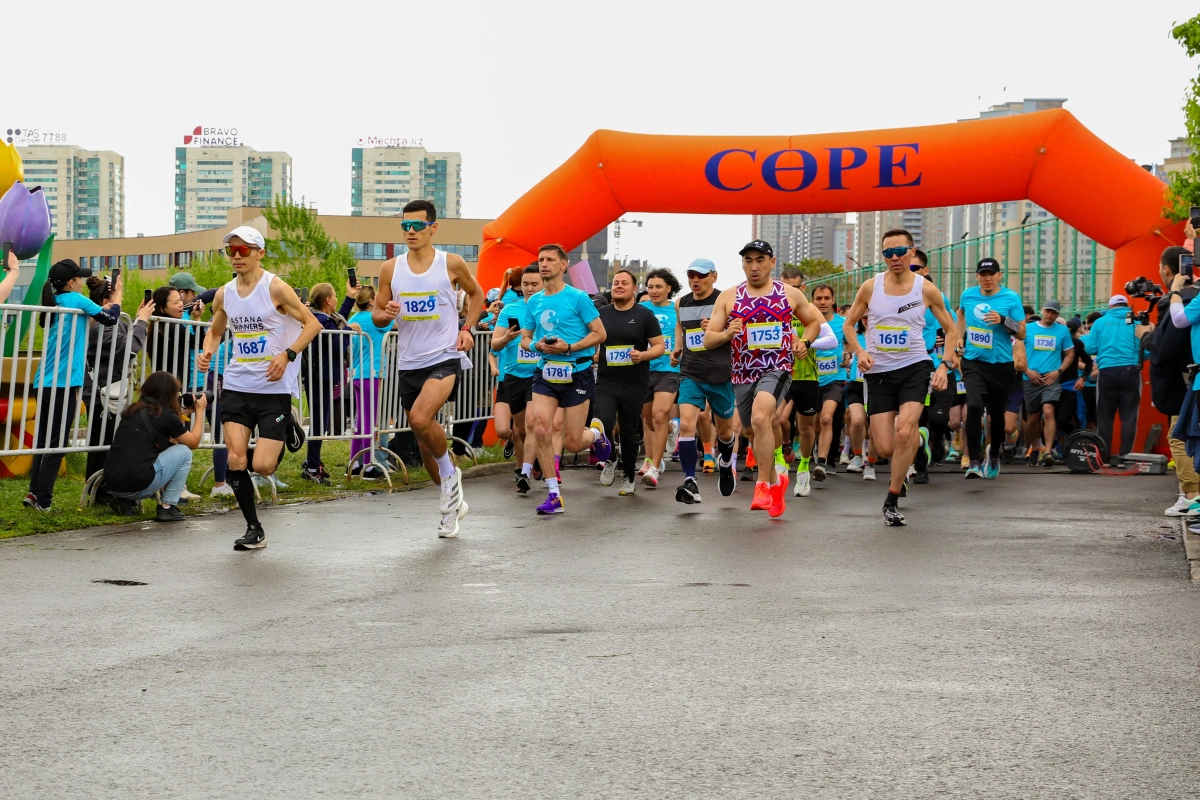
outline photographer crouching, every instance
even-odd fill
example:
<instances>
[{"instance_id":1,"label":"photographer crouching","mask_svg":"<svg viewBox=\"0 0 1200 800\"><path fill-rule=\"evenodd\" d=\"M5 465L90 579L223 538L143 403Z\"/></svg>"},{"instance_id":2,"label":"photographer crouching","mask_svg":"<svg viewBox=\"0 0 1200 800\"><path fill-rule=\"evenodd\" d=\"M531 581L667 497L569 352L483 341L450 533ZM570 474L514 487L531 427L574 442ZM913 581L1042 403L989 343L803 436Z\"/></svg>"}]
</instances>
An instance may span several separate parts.
<instances>
[{"instance_id":1,"label":"photographer crouching","mask_svg":"<svg viewBox=\"0 0 1200 800\"><path fill-rule=\"evenodd\" d=\"M192 452L200 443L207 398L203 393L185 396L192 414L190 430L183 424L179 381L170 373L159 371L151 374L142 385L138 402L131 404L122 414L122 422L116 431L106 464L104 483L115 500L114 509L121 513L136 513L138 503L162 490L161 500L156 505L156 521L183 521L184 516L177 506L192 465Z\"/></svg>"}]
</instances>

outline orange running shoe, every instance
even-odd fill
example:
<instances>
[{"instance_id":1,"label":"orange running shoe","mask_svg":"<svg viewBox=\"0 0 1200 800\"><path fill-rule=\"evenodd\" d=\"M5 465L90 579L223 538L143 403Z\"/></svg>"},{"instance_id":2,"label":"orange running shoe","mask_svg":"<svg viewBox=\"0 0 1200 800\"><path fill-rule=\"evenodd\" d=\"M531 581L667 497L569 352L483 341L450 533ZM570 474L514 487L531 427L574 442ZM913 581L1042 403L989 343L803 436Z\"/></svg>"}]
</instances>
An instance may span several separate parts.
<instances>
[{"instance_id":1,"label":"orange running shoe","mask_svg":"<svg viewBox=\"0 0 1200 800\"><path fill-rule=\"evenodd\" d=\"M747 447L745 465L749 469L753 469L757 467L757 464L752 447Z\"/></svg>"},{"instance_id":2,"label":"orange running shoe","mask_svg":"<svg viewBox=\"0 0 1200 800\"><path fill-rule=\"evenodd\" d=\"M760 481L756 482L754 494L750 509L752 510L770 510L772 501L771 498L771 487L765 482Z\"/></svg>"},{"instance_id":3,"label":"orange running shoe","mask_svg":"<svg viewBox=\"0 0 1200 800\"><path fill-rule=\"evenodd\" d=\"M770 497L769 515L773 518L777 518L783 515L786 508L786 490L788 485L788 481L786 477L781 477L781 480L769 489Z\"/></svg>"}]
</instances>

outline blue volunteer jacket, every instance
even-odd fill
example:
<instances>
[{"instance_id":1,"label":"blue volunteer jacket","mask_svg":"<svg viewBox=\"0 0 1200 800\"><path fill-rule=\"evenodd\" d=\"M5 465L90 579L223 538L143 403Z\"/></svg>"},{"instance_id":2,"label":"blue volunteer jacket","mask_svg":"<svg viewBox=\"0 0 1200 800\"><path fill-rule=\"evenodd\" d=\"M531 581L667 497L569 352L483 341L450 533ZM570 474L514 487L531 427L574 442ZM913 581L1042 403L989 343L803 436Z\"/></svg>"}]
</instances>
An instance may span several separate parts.
<instances>
[{"instance_id":1,"label":"blue volunteer jacket","mask_svg":"<svg viewBox=\"0 0 1200 800\"><path fill-rule=\"evenodd\" d=\"M1139 365L1139 343L1135 333L1135 325L1127 323L1130 307L1121 305L1109 309L1105 315L1096 320L1088 334L1080 338L1087 353L1096 356L1097 366L1102 368Z\"/></svg>"}]
</instances>

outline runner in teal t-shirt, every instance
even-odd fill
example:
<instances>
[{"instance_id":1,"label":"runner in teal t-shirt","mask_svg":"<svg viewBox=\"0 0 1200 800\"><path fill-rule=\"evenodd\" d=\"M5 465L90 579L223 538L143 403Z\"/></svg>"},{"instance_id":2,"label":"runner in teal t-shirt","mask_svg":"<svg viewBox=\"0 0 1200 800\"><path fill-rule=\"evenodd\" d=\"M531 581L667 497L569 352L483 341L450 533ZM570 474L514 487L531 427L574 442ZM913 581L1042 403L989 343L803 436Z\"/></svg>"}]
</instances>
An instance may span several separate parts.
<instances>
[{"instance_id":1,"label":"runner in teal t-shirt","mask_svg":"<svg viewBox=\"0 0 1200 800\"><path fill-rule=\"evenodd\" d=\"M645 283L649 299L641 303L655 315L664 337L665 355L650 361L650 388L642 413L644 427L650 434L646 439L646 458L640 470L644 484L652 488L657 486L660 469L665 466L663 462L664 454L675 450L679 427L678 420L672 418L671 410L676 401L680 383L680 368L674 339L677 320L676 306L672 298L680 291L681 285L673 273L665 269L654 269L647 274Z\"/></svg>"},{"instance_id":2,"label":"runner in teal t-shirt","mask_svg":"<svg viewBox=\"0 0 1200 800\"><path fill-rule=\"evenodd\" d=\"M1024 374L1024 393L1026 442L1031 446L1026 459L1031 462L1039 457L1033 446L1040 433L1043 444L1040 453L1040 461L1043 467L1054 467L1052 452L1057 434L1057 407L1062 399L1062 385L1059 378L1074 358L1074 344L1066 325L1057 323L1061 305L1052 299L1046 303L1038 321L1027 326L1025 343L1027 356L1027 367Z\"/></svg>"}]
</instances>

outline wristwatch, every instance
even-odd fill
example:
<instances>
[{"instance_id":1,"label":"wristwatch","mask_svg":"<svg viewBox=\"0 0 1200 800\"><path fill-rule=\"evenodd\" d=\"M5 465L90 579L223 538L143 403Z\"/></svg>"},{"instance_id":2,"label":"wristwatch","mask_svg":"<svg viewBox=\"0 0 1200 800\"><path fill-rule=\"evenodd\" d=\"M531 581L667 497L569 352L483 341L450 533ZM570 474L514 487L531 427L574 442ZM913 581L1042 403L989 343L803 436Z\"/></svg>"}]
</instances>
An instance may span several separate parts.
<instances>
[{"instance_id":1,"label":"wristwatch","mask_svg":"<svg viewBox=\"0 0 1200 800\"><path fill-rule=\"evenodd\" d=\"M285 351L289 362L294 362L297 357L297 353L288 347Z\"/></svg>"}]
</instances>

